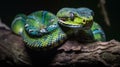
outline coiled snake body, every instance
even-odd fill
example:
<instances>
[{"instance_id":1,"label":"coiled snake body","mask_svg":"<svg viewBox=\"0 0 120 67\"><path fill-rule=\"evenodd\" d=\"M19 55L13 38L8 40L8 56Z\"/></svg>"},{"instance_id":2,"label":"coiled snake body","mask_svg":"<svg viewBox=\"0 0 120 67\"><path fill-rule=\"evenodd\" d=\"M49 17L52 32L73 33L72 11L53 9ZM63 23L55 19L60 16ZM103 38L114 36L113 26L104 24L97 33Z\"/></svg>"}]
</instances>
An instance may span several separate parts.
<instances>
[{"instance_id":1,"label":"coiled snake body","mask_svg":"<svg viewBox=\"0 0 120 67\"><path fill-rule=\"evenodd\" d=\"M20 14L16 16L11 25L11 28L13 32L21 36L22 36L23 40L27 43L26 45L31 47L34 48L40 48L55 47L63 43L68 37L70 35L77 31L79 31L81 30L85 32L85 34L87 34L91 36L93 40L98 40L105 41L105 35L103 31L99 25L95 22L93 20L93 11L87 8L63 8L59 10L56 16L50 12L46 11L37 11L32 13L27 16L23 14Z\"/></svg>"}]
</instances>

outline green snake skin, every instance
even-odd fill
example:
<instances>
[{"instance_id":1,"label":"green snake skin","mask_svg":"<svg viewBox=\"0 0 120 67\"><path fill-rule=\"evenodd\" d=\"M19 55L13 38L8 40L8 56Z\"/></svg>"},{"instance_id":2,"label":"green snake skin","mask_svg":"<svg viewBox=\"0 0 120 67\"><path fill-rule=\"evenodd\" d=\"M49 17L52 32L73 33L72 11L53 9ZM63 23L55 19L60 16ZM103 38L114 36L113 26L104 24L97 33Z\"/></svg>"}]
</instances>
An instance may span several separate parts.
<instances>
[{"instance_id":1,"label":"green snake skin","mask_svg":"<svg viewBox=\"0 0 120 67\"><path fill-rule=\"evenodd\" d=\"M81 32L85 32L84 35L86 35L92 38L89 40L98 41L105 41L106 39L105 34L100 25L97 23L93 21L94 12L90 9L88 8L82 7L80 8L63 8L58 11L57 15L59 19L59 24L63 25L63 26L71 28L75 28L75 33L77 29L78 32L76 33L79 35L82 35L78 33Z\"/></svg>"},{"instance_id":2,"label":"green snake skin","mask_svg":"<svg viewBox=\"0 0 120 67\"><path fill-rule=\"evenodd\" d=\"M58 24L58 18L53 14L49 12L45 11L38 11L36 12L35 12L27 16L26 15L26 19L25 17L24 19L25 15L24 16L20 14L21 15L17 15L13 21L12 26L11 25L13 32L15 32L17 34L22 36L23 40L27 43L26 45L31 47L34 48L42 48L51 47L55 46L54 47L62 43L63 43L67 36L61 29Z\"/></svg>"},{"instance_id":3,"label":"green snake skin","mask_svg":"<svg viewBox=\"0 0 120 67\"><path fill-rule=\"evenodd\" d=\"M58 11L56 15L56 16L50 12L46 11L37 11L30 14L26 16L27 15L21 14L17 15L13 21L11 25L11 28L14 33L20 35L27 44L26 45L31 47L34 48L45 48L49 47L52 48L57 46L65 42L66 38L67 40L69 36L72 36L72 34L78 35L82 35L79 32L83 31L85 35L89 35L91 38L92 36L91 40L98 41L106 41L104 32L99 24L93 21L93 17L94 13L91 9L82 7L84 8L63 8Z\"/></svg>"}]
</instances>

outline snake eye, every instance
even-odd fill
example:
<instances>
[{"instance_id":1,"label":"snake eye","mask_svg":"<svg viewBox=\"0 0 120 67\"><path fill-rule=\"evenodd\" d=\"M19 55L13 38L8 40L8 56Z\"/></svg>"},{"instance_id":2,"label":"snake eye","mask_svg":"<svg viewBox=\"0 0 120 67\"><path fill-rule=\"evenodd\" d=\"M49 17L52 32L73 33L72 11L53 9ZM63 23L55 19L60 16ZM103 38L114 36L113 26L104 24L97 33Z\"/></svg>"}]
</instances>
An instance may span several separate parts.
<instances>
[{"instance_id":1,"label":"snake eye","mask_svg":"<svg viewBox=\"0 0 120 67\"><path fill-rule=\"evenodd\" d=\"M85 19L82 21L85 22Z\"/></svg>"},{"instance_id":2,"label":"snake eye","mask_svg":"<svg viewBox=\"0 0 120 67\"><path fill-rule=\"evenodd\" d=\"M73 22L74 18L74 13L72 12L70 12L70 20L72 20Z\"/></svg>"}]
</instances>

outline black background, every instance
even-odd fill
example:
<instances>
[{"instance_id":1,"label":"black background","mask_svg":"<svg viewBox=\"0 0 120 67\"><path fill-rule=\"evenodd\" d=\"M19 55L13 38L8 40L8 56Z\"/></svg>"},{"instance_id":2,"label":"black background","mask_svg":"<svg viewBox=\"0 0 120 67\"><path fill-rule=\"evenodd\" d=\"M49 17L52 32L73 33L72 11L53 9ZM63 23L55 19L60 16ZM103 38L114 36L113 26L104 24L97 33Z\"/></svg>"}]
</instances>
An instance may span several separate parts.
<instances>
[{"instance_id":1,"label":"black background","mask_svg":"<svg viewBox=\"0 0 120 67\"><path fill-rule=\"evenodd\" d=\"M98 22L103 28L106 34L107 40L113 39L120 40L120 25L118 24L120 24L119 20L120 12L119 8L120 10L119 4L120 4L119 0L106 0L106 2L105 6L107 10L109 19L110 19L111 25L110 27L106 25L106 24L102 15L101 16L101 12L97 5L98 5L99 1L100 0L1 0L0 3L0 17L2 21L3 22L9 26L10 28L10 25L16 14L22 13L27 14L31 13L35 11L42 10L46 10L51 12L55 14L56 14L58 10L64 7L72 7L76 8L81 7L87 7L91 9L95 12L94 20Z\"/></svg>"}]
</instances>

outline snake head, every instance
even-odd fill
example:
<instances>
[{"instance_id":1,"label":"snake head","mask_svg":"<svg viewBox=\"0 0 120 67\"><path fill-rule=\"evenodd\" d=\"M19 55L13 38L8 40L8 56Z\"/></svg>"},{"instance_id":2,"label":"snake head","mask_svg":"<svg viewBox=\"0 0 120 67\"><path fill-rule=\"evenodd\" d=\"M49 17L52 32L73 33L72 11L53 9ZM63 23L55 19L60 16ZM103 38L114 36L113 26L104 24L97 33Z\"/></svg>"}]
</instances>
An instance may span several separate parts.
<instances>
[{"instance_id":1,"label":"snake head","mask_svg":"<svg viewBox=\"0 0 120 67\"><path fill-rule=\"evenodd\" d=\"M79 9L71 8L63 8L58 11L57 15L59 19L59 23L64 26L66 27L73 28L86 29L90 28L92 24L93 21L93 17L92 12L89 11L85 8L77 8Z\"/></svg>"}]
</instances>

